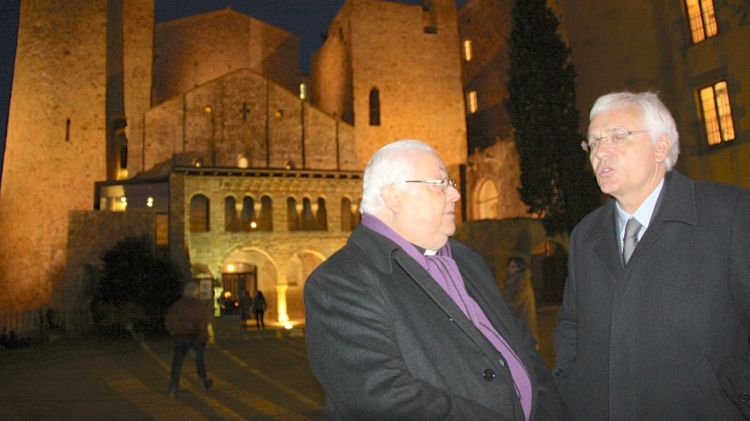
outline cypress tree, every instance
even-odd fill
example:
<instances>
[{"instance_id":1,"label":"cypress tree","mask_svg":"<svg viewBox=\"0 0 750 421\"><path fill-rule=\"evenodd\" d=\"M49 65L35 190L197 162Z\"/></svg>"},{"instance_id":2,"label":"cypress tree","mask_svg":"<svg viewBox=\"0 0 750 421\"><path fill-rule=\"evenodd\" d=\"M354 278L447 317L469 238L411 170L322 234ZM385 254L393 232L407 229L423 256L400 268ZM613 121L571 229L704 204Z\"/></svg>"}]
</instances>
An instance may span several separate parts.
<instances>
[{"instance_id":1,"label":"cypress tree","mask_svg":"<svg viewBox=\"0 0 750 421\"><path fill-rule=\"evenodd\" d=\"M520 196L530 212L541 214L547 234L568 233L581 218L599 204L599 193L593 174L587 167L588 158L580 148L579 115L575 105L575 69L570 57L570 50L557 32L559 21L544 0L514 0L511 12L511 32L509 40L508 96L504 103L513 127L516 147L520 158L521 179Z\"/></svg>"}]
</instances>

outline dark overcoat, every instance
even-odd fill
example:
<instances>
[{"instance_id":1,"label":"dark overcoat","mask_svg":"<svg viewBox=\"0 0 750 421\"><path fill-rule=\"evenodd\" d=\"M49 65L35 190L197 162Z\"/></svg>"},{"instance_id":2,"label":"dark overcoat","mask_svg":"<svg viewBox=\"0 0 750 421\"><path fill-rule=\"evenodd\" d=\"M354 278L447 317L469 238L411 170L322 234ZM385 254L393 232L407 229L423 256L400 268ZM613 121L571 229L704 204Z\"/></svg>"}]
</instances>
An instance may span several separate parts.
<instances>
[{"instance_id":1,"label":"dark overcoat","mask_svg":"<svg viewBox=\"0 0 750 421\"><path fill-rule=\"evenodd\" d=\"M524 420L523 414L510 373L501 355L421 266L393 241L361 225L353 232L346 246L334 254L311 274L305 284L306 338L311 368L326 393L327 412L330 419L373 420ZM505 306L490 270L480 256L461 243L450 239L454 258L460 270L468 292L479 304L495 328L506 340L527 368L532 382L534 419L557 419L563 408L550 372L536 350L533 338L520 322L513 318Z\"/></svg>"},{"instance_id":2,"label":"dark overcoat","mask_svg":"<svg viewBox=\"0 0 750 421\"><path fill-rule=\"evenodd\" d=\"M557 375L563 397L574 420L738 420L750 412L750 364L748 358L748 329L750 325L750 192L737 187L705 182L694 182L675 170L666 175L661 203L627 265L621 263L615 226L616 210L613 199L583 219L573 231L570 244L569 272L556 333Z\"/></svg>"}]
</instances>

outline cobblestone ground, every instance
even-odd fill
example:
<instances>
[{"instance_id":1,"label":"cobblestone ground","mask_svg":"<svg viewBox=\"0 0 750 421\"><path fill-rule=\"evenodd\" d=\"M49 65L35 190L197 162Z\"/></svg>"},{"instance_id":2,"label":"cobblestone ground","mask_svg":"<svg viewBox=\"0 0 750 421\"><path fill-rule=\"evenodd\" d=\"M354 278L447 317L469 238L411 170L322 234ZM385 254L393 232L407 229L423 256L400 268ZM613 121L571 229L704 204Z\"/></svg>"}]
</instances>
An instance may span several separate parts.
<instances>
[{"instance_id":1,"label":"cobblestone ground","mask_svg":"<svg viewBox=\"0 0 750 421\"><path fill-rule=\"evenodd\" d=\"M168 340L138 342L134 340L73 342L68 340L61 340L39 346L0 351L0 420L265 420L324 420L324 393L309 369L302 328L293 330L241 331L232 320L218 321L216 344L208 348L205 355L209 376L215 381L212 389L206 393L200 388L192 358L186 357L178 397L170 398L166 393L172 349ZM557 306L539 307L540 352L550 366L555 363L551 335L554 329Z\"/></svg>"}]
</instances>

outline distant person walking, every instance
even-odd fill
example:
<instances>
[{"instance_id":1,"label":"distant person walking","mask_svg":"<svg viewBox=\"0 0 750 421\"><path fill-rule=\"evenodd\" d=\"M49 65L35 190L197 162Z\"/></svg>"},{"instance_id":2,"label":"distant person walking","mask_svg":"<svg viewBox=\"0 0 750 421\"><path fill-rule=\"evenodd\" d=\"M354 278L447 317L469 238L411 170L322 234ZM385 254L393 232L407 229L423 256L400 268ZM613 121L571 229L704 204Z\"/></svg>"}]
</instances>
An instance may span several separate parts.
<instances>
[{"instance_id":1,"label":"distant person walking","mask_svg":"<svg viewBox=\"0 0 750 421\"><path fill-rule=\"evenodd\" d=\"M168 390L169 396L175 397L179 388L179 380L184 359L189 350L194 350L196 370L205 391L209 390L213 381L207 378L204 357L204 351L209 338L208 327L208 307L198 298L199 292L199 285L194 282L188 282L184 284L183 298L170 305L165 320L165 325L174 343L174 353Z\"/></svg>"},{"instance_id":2,"label":"distant person walking","mask_svg":"<svg viewBox=\"0 0 750 421\"><path fill-rule=\"evenodd\" d=\"M256 321L256 325L257 329L265 329L264 320L264 313L266 309L266 300L261 291L258 291L253 301L253 310L255 314Z\"/></svg>"},{"instance_id":3,"label":"distant person walking","mask_svg":"<svg viewBox=\"0 0 750 421\"><path fill-rule=\"evenodd\" d=\"M533 286L531 281L530 274L526 269L526 261L521 257L515 256L508 259L507 264L507 276L502 292L506 305L514 316L524 321L531 332L538 342L539 339L536 309L536 303Z\"/></svg>"}]
</instances>

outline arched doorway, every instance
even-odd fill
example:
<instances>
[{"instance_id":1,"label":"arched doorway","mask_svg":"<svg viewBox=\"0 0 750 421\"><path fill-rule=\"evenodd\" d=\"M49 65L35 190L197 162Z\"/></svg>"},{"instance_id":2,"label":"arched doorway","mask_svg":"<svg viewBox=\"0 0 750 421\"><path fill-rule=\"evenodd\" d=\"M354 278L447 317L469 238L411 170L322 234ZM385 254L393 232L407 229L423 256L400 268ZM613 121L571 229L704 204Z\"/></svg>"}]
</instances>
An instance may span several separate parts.
<instances>
[{"instance_id":1,"label":"arched doorway","mask_svg":"<svg viewBox=\"0 0 750 421\"><path fill-rule=\"evenodd\" d=\"M232 251L224 261L222 275L222 284L226 278L229 286L235 281L231 279L236 277L238 283L237 292L242 282L239 278L245 278L244 285L252 299L258 291L262 291L267 301L267 307L265 315L265 319L268 323L278 320L276 286L278 282L278 275L275 262L272 259L265 251L254 248L243 248ZM234 272L227 269L231 265L242 270L241 274L231 275ZM225 277L225 273L230 275Z\"/></svg>"},{"instance_id":2,"label":"arched doorway","mask_svg":"<svg viewBox=\"0 0 750 421\"><path fill-rule=\"evenodd\" d=\"M325 260L324 256L317 252L305 250L297 253L292 256L288 262L286 271L287 287L286 291L287 311L290 320L295 321L304 321L305 313L303 297L304 284L307 278L313 270Z\"/></svg>"}]
</instances>

